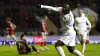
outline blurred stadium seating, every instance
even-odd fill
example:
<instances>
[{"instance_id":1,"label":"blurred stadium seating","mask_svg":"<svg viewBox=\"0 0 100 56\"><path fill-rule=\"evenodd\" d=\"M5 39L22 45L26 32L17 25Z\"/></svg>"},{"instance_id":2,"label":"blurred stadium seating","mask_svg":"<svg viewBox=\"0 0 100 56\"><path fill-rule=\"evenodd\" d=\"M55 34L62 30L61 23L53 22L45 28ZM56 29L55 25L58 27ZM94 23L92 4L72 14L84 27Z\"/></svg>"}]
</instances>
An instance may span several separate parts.
<instances>
[{"instance_id":1,"label":"blurred stadium seating","mask_svg":"<svg viewBox=\"0 0 100 56\"><path fill-rule=\"evenodd\" d=\"M61 6L65 3L69 3L72 7L71 8L72 10L79 6L84 7L88 7L94 11L99 15L100 15L100 9L99 11L100 7L100 1L98 0L47 0L49 1L45 0L0 0L0 28L2 28L0 31L1 35L0 33L1 36L4 31L1 30L4 29L6 27L5 18L10 17L13 22L14 23L15 23L17 27L16 32L29 32L24 30L22 31L18 30L21 29L25 29L30 30L29 33L32 29L33 32L37 31L39 31L40 27L40 23L37 19L36 16L39 16L39 8L37 8L38 4L42 4L54 6ZM48 15L49 19L54 23L52 24L55 24L57 28L60 28L61 27L59 21L60 17L59 19L59 14L58 12L50 11L46 11L45 13L44 11L44 16L45 14ZM99 27L100 23L100 19L98 19L97 23L96 21L96 25L95 29L99 32L100 32L100 25ZM42 11L41 8L40 10ZM29 35L31 35L30 33ZM35 28L35 31L34 30Z\"/></svg>"}]
</instances>

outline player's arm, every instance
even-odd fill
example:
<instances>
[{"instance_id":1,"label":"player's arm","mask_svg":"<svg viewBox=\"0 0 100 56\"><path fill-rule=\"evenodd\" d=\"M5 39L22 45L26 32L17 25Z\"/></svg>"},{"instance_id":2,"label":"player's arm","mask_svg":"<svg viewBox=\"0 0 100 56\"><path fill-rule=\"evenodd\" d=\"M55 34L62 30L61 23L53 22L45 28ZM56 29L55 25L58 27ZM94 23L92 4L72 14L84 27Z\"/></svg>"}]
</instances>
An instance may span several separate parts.
<instances>
[{"instance_id":1,"label":"player's arm","mask_svg":"<svg viewBox=\"0 0 100 56\"><path fill-rule=\"evenodd\" d=\"M41 8L44 8L55 11L61 11L62 9L62 7L54 7L45 5L41 5Z\"/></svg>"},{"instance_id":2,"label":"player's arm","mask_svg":"<svg viewBox=\"0 0 100 56\"><path fill-rule=\"evenodd\" d=\"M44 32L48 35L48 33L43 22L41 22L42 24L42 28Z\"/></svg>"},{"instance_id":3,"label":"player's arm","mask_svg":"<svg viewBox=\"0 0 100 56\"><path fill-rule=\"evenodd\" d=\"M76 18L75 17L74 26L75 30L77 31L78 30Z\"/></svg>"},{"instance_id":4,"label":"player's arm","mask_svg":"<svg viewBox=\"0 0 100 56\"><path fill-rule=\"evenodd\" d=\"M91 28L91 24L87 17L86 16L86 21L88 30L92 29Z\"/></svg>"},{"instance_id":5,"label":"player's arm","mask_svg":"<svg viewBox=\"0 0 100 56\"><path fill-rule=\"evenodd\" d=\"M11 29L15 29L16 27L16 25L12 24L10 24Z\"/></svg>"}]
</instances>

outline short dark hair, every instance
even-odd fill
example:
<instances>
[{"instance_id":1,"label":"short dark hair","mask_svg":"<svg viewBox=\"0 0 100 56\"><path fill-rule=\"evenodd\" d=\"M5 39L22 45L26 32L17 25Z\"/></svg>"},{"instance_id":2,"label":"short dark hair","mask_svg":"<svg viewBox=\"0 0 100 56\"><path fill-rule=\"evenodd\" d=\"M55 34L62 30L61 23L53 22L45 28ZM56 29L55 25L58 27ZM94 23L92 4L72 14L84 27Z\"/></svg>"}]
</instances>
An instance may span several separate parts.
<instances>
[{"instance_id":1,"label":"short dark hair","mask_svg":"<svg viewBox=\"0 0 100 56\"><path fill-rule=\"evenodd\" d=\"M7 21L11 21L11 19L10 18L6 18Z\"/></svg>"},{"instance_id":2,"label":"short dark hair","mask_svg":"<svg viewBox=\"0 0 100 56\"><path fill-rule=\"evenodd\" d=\"M24 35L25 37L25 34L24 34L23 33L20 37L22 38L19 39L22 39Z\"/></svg>"},{"instance_id":3,"label":"short dark hair","mask_svg":"<svg viewBox=\"0 0 100 56\"><path fill-rule=\"evenodd\" d=\"M64 3L63 8L70 9L70 5L69 4L65 4Z\"/></svg>"},{"instance_id":4,"label":"short dark hair","mask_svg":"<svg viewBox=\"0 0 100 56\"><path fill-rule=\"evenodd\" d=\"M70 5L68 4L64 4L63 7L62 12L64 15L69 13L70 11Z\"/></svg>"}]
</instances>

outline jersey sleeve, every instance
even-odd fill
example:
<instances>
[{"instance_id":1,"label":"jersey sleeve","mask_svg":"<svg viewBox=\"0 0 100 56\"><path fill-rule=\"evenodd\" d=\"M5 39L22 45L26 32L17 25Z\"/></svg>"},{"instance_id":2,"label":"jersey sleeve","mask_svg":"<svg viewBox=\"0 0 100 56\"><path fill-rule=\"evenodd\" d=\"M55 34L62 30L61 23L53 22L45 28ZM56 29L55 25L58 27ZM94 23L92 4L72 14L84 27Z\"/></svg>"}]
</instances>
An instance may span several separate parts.
<instances>
[{"instance_id":1,"label":"jersey sleeve","mask_svg":"<svg viewBox=\"0 0 100 56\"><path fill-rule=\"evenodd\" d=\"M45 5L41 5L41 8L45 8L49 10L60 11L62 7L54 7Z\"/></svg>"},{"instance_id":2,"label":"jersey sleeve","mask_svg":"<svg viewBox=\"0 0 100 56\"><path fill-rule=\"evenodd\" d=\"M78 18L75 18L74 25L75 30L78 30L77 24L77 20L76 19Z\"/></svg>"},{"instance_id":3,"label":"jersey sleeve","mask_svg":"<svg viewBox=\"0 0 100 56\"><path fill-rule=\"evenodd\" d=\"M44 25L44 21L43 20L41 21L42 25Z\"/></svg>"},{"instance_id":4,"label":"jersey sleeve","mask_svg":"<svg viewBox=\"0 0 100 56\"><path fill-rule=\"evenodd\" d=\"M89 28L90 27L91 29L91 24L87 17L86 18L86 22Z\"/></svg>"}]
</instances>

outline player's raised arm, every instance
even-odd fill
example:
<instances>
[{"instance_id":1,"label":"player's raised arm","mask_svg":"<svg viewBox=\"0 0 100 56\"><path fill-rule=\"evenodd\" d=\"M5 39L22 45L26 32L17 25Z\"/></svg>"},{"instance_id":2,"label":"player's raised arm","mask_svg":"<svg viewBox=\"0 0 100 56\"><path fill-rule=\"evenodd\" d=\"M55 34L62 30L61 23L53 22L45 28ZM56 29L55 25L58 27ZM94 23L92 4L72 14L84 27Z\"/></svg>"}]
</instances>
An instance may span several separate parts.
<instances>
[{"instance_id":1,"label":"player's raised arm","mask_svg":"<svg viewBox=\"0 0 100 56\"><path fill-rule=\"evenodd\" d=\"M54 7L45 5L41 5L41 8L45 8L51 10L57 11L61 11L62 7Z\"/></svg>"}]
</instances>

